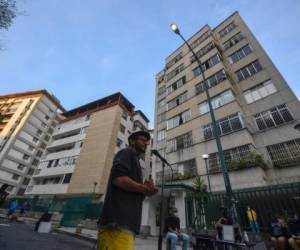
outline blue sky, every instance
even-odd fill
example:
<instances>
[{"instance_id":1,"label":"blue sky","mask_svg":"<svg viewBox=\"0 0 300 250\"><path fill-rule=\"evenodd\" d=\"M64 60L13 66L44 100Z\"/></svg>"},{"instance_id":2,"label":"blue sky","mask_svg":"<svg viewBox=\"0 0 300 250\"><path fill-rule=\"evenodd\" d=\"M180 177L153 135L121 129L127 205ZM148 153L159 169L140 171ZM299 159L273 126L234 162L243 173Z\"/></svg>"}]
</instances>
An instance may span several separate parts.
<instances>
[{"instance_id":1,"label":"blue sky","mask_svg":"<svg viewBox=\"0 0 300 250\"><path fill-rule=\"evenodd\" d=\"M135 106L147 115L153 125L155 82L155 76L164 66L164 59L181 44L180 39L169 30L169 23L176 22L179 26L183 35L188 38L206 24L214 27L235 11L239 11L241 15L298 97L300 97L300 76L297 72L300 64L300 0L294 0L185 0L156 0L150 1L138 0L18 0L19 10L25 13L18 16L9 31L0 32L0 40L6 46L0 53L0 94L5 94L44 88L59 98L66 109L71 109L119 91L123 93Z\"/></svg>"}]
</instances>

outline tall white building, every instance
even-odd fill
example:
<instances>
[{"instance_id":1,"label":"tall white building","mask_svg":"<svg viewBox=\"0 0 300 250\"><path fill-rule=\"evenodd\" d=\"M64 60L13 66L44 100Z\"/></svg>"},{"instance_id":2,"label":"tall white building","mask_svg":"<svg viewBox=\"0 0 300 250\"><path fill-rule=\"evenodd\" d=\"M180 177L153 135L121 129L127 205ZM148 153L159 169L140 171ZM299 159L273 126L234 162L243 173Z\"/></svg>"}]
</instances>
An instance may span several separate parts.
<instances>
[{"instance_id":1,"label":"tall white building","mask_svg":"<svg viewBox=\"0 0 300 250\"><path fill-rule=\"evenodd\" d=\"M32 91L5 95L0 96L0 113L5 117L0 123L0 186L5 183L10 185L7 191L12 195L23 195L32 175L38 165L40 160L44 153L48 143L52 135L54 127L57 123L57 115L61 112L65 111L56 98L45 90Z\"/></svg>"}]
</instances>

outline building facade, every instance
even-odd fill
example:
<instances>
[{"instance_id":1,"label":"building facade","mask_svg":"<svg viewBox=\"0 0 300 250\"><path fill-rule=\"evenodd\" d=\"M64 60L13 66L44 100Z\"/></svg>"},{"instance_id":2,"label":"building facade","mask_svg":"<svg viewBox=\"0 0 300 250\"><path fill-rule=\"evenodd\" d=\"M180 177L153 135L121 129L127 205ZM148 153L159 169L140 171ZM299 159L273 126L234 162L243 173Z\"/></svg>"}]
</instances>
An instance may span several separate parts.
<instances>
[{"instance_id":1,"label":"building facade","mask_svg":"<svg viewBox=\"0 0 300 250\"><path fill-rule=\"evenodd\" d=\"M57 118L59 113L65 111L56 98L45 90L37 90L0 96L0 113L2 117L0 124L0 186L5 183L10 185L7 191L12 195L23 195L30 179L44 154L55 127L58 122Z\"/></svg>"},{"instance_id":2,"label":"building facade","mask_svg":"<svg viewBox=\"0 0 300 250\"><path fill-rule=\"evenodd\" d=\"M193 48L201 62L201 67L186 45L184 44L166 58L165 67L156 75L155 121L154 146L173 165L173 175L170 169L166 169L165 179L169 185L172 180L173 187L169 199L179 210L179 214L184 228L186 215L184 202L187 185L191 185L195 177L200 175L207 184L209 180L212 191L224 191L225 187L220 168L216 144L213 134L210 114L205 91L205 85L209 92L216 119L225 159L233 189L239 189L300 181L300 133L293 127L299 122L300 114L300 106L298 100L280 73L250 30L237 11L212 30L207 24L188 40L189 45ZM155 158L153 162L153 175L157 184L161 183L161 162ZM158 199L153 197L153 208L157 210L159 203ZM203 155L208 154L207 164L208 168L207 174ZM206 80L202 78L200 66L204 72ZM150 231L157 234L157 227Z\"/></svg>"},{"instance_id":3,"label":"building facade","mask_svg":"<svg viewBox=\"0 0 300 250\"><path fill-rule=\"evenodd\" d=\"M149 121L142 111L135 111L133 104L128 101L121 93L116 93L66 112L61 114L61 121L56 127L46 153L38 167L26 191L27 196L51 197L52 196L72 197L93 194L102 199L105 192L110 171L114 155L121 149L128 146L128 137L132 132L140 130L147 130L148 123ZM147 166L150 158L148 153L147 157L143 158L141 162L144 174L148 174Z\"/></svg>"}]
</instances>

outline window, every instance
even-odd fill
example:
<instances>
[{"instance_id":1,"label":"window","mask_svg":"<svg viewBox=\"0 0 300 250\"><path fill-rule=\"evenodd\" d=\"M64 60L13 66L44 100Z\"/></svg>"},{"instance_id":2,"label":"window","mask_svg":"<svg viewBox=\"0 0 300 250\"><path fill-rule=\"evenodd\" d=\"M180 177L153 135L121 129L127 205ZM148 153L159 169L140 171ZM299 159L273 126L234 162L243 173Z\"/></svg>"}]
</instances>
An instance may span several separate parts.
<instances>
[{"instance_id":1,"label":"window","mask_svg":"<svg viewBox=\"0 0 300 250\"><path fill-rule=\"evenodd\" d=\"M160 108L164 106L165 104L165 99L163 99L158 102L158 107Z\"/></svg>"},{"instance_id":2,"label":"window","mask_svg":"<svg viewBox=\"0 0 300 250\"><path fill-rule=\"evenodd\" d=\"M166 81L169 81L170 80L178 74L184 70L184 65L183 63L181 64L169 73L166 75Z\"/></svg>"},{"instance_id":3,"label":"window","mask_svg":"<svg viewBox=\"0 0 300 250\"><path fill-rule=\"evenodd\" d=\"M180 114L179 114L172 118L167 121L167 129L170 129L178 126L183 124L184 123L185 123L191 119L191 112L192 111L188 110L184 112Z\"/></svg>"},{"instance_id":4,"label":"window","mask_svg":"<svg viewBox=\"0 0 300 250\"><path fill-rule=\"evenodd\" d=\"M50 136L49 135L45 135L44 139L45 141L49 141L50 140Z\"/></svg>"},{"instance_id":5,"label":"window","mask_svg":"<svg viewBox=\"0 0 300 250\"><path fill-rule=\"evenodd\" d=\"M193 143L192 136L192 132L187 132L189 133L184 134L173 139L168 141L167 144L168 152L173 152L178 150L181 149L191 146Z\"/></svg>"},{"instance_id":6,"label":"window","mask_svg":"<svg viewBox=\"0 0 300 250\"><path fill-rule=\"evenodd\" d=\"M281 105L277 106L267 111L262 112L255 115L254 116L257 126L259 130L263 130L269 128L274 127L287 122L294 120L294 119L285 103Z\"/></svg>"},{"instance_id":7,"label":"window","mask_svg":"<svg viewBox=\"0 0 300 250\"><path fill-rule=\"evenodd\" d=\"M33 136L33 140L32 138L33 142L38 142L38 138L34 137Z\"/></svg>"},{"instance_id":8,"label":"window","mask_svg":"<svg viewBox=\"0 0 300 250\"><path fill-rule=\"evenodd\" d=\"M244 39L244 36L240 33L238 33L225 42L223 44L224 49L226 50L233 46L239 42Z\"/></svg>"},{"instance_id":9,"label":"window","mask_svg":"<svg viewBox=\"0 0 300 250\"><path fill-rule=\"evenodd\" d=\"M22 185L28 185L30 181L30 179L28 178L24 178L23 183L22 181Z\"/></svg>"},{"instance_id":10,"label":"window","mask_svg":"<svg viewBox=\"0 0 300 250\"><path fill-rule=\"evenodd\" d=\"M255 61L248 65L235 72L236 75L238 79L238 81L242 81L242 80L246 79L262 70L262 67L258 60Z\"/></svg>"},{"instance_id":11,"label":"window","mask_svg":"<svg viewBox=\"0 0 300 250\"><path fill-rule=\"evenodd\" d=\"M249 104L261 99L274 93L277 91L275 86L274 85L271 80L267 80L267 81L252 88L244 92L244 96L247 103L248 104Z\"/></svg>"},{"instance_id":12,"label":"window","mask_svg":"<svg viewBox=\"0 0 300 250\"><path fill-rule=\"evenodd\" d=\"M59 159L56 159L54 162L53 168L54 167L60 166L59 165Z\"/></svg>"},{"instance_id":13,"label":"window","mask_svg":"<svg viewBox=\"0 0 300 250\"><path fill-rule=\"evenodd\" d=\"M21 196L24 195L25 191L25 189L24 188L20 188L17 193L17 195Z\"/></svg>"},{"instance_id":14,"label":"window","mask_svg":"<svg viewBox=\"0 0 300 250\"><path fill-rule=\"evenodd\" d=\"M166 95L169 95L170 94L182 86L186 83L186 78L184 75L183 77L174 82L173 84L166 88Z\"/></svg>"},{"instance_id":15,"label":"window","mask_svg":"<svg viewBox=\"0 0 300 250\"><path fill-rule=\"evenodd\" d=\"M70 179L71 181L72 174L66 174L63 180L63 184L70 183Z\"/></svg>"},{"instance_id":16,"label":"window","mask_svg":"<svg viewBox=\"0 0 300 250\"><path fill-rule=\"evenodd\" d=\"M166 117L166 112L162 112L164 113L158 114L157 118L157 122L159 123L163 121L165 121Z\"/></svg>"},{"instance_id":17,"label":"window","mask_svg":"<svg viewBox=\"0 0 300 250\"><path fill-rule=\"evenodd\" d=\"M121 139L117 138L117 147L121 148L120 147L122 146L123 142Z\"/></svg>"},{"instance_id":18,"label":"window","mask_svg":"<svg viewBox=\"0 0 300 250\"><path fill-rule=\"evenodd\" d=\"M34 149L34 147L30 145L28 145L28 149L29 151L33 151Z\"/></svg>"},{"instance_id":19,"label":"window","mask_svg":"<svg viewBox=\"0 0 300 250\"><path fill-rule=\"evenodd\" d=\"M53 184L59 184L61 178L59 177L55 177L53 181Z\"/></svg>"},{"instance_id":20,"label":"window","mask_svg":"<svg viewBox=\"0 0 300 250\"><path fill-rule=\"evenodd\" d=\"M25 154L24 154L22 158L23 160L27 160L31 157L29 155Z\"/></svg>"},{"instance_id":21,"label":"window","mask_svg":"<svg viewBox=\"0 0 300 250\"><path fill-rule=\"evenodd\" d=\"M217 96L212 98L211 101L213 109L219 108L220 107L228 103L229 103L234 100L234 96L231 90L228 90L224 92ZM204 114L208 112L209 112L209 106L207 101L203 102L204 103L199 104L199 109L200 115Z\"/></svg>"},{"instance_id":22,"label":"window","mask_svg":"<svg viewBox=\"0 0 300 250\"><path fill-rule=\"evenodd\" d=\"M24 169L25 165L21 164L20 163L17 167L17 169L22 170Z\"/></svg>"},{"instance_id":23,"label":"window","mask_svg":"<svg viewBox=\"0 0 300 250\"><path fill-rule=\"evenodd\" d=\"M45 115L45 119L48 120L49 120L50 117L47 115Z\"/></svg>"},{"instance_id":24,"label":"window","mask_svg":"<svg viewBox=\"0 0 300 250\"><path fill-rule=\"evenodd\" d=\"M43 153L43 151L39 150L38 150L36 154L37 157L41 157Z\"/></svg>"},{"instance_id":25,"label":"window","mask_svg":"<svg viewBox=\"0 0 300 250\"><path fill-rule=\"evenodd\" d=\"M199 58L203 56L214 48L215 48L215 46L214 42L211 42L205 46L198 51L196 52L196 56ZM192 55L190 60L192 64L195 60L196 62L196 59L194 55Z\"/></svg>"},{"instance_id":26,"label":"window","mask_svg":"<svg viewBox=\"0 0 300 250\"><path fill-rule=\"evenodd\" d=\"M200 66L198 66L192 70L193 72L194 77L195 77L201 74L201 68L204 73L207 69L208 69L212 67L221 61L221 58L219 54L217 54L213 56L203 63L202 64L200 69Z\"/></svg>"},{"instance_id":27,"label":"window","mask_svg":"<svg viewBox=\"0 0 300 250\"><path fill-rule=\"evenodd\" d=\"M38 159L34 159L32 162L33 167L34 166L37 166L39 162L39 160Z\"/></svg>"},{"instance_id":28,"label":"window","mask_svg":"<svg viewBox=\"0 0 300 250\"><path fill-rule=\"evenodd\" d=\"M181 52L177 55L166 64L166 69L168 69L175 64L183 57L182 52Z\"/></svg>"},{"instance_id":29,"label":"window","mask_svg":"<svg viewBox=\"0 0 300 250\"><path fill-rule=\"evenodd\" d=\"M160 141L164 139L165 139L166 135L166 130L164 129L160 130L159 130L157 134L157 140Z\"/></svg>"},{"instance_id":30,"label":"window","mask_svg":"<svg viewBox=\"0 0 300 250\"><path fill-rule=\"evenodd\" d=\"M228 57L229 63L232 64L240 60L248 55L252 52L252 48L249 44L236 51Z\"/></svg>"},{"instance_id":31,"label":"window","mask_svg":"<svg viewBox=\"0 0 300 250\"><path fill-rule=\"evenodd\" d=\"M43 142L44 143L41 143L40 147L41 149L45 149L47 145Z\"/></svg>"},{"instance_id":32,"label":"window","mask_svg":"<svg viewBox=\"0 0 300 250\"><path fill-rule=\"evenodd\" d=\"M193 42L189 45L193 48L194 48L198 46L200 44L210 36L210 31L208 31L204 33L198 38Z\"/></svg>"},{"instance_id":33,"label":"window","mask_svg":"<svg viewBox=\"0 0 300 250\"><path fill-rule=\"evenodd\" d=\"M18 180L20 176L16 174L13 174L12 177L13 180Z\"/></svg>"},{"instance_id":34,"label":"window","mask_svg":"<svg viewBox=\"0 0 300 250\"><path fill-rule=\"evenodd\" d=\"M52 166L53 160L49 160L51 161L48 161L47 168L50 168Z\"/></svg>"},{"instance_id":35,"label":"window","mask_svg":"<svg viewBox=\"0 0 300 250\"><path fill-rule=\"evenodd\" d=\"M300 139L294 139L296 140L292 140L276 144L271 145L266 147L272 161L275 167L286 167L290 166L299 165L300 159Z\"/></svg>"},{"instance_id":36,"label":"window","mask_svg":"<svg viewBox=\"0 0 300 250\"><path fill-rule=\"evenodd\" d=\"M49 128L47 132L50 134L51 134L55 131L51 128Z\"/></svg>"},{"instance_id":37,"label":"window","mask_svg":"<svg viewBox=\"0 0 300 250\"><path fill-rule=\"evenodd\" d=\"M29 168L28 173L27 171L27 175L33 175L34 171L34 169L33 168Z\"/></svg>"},{"instance_id":38,"label":"window","mask_svg":"<svg viewBox=\"0 0 300 250\"><path fill-rule=\"evenodd\" d=\"M120 131L123 135L124 134L126 129L124 125L120 124Z\"/></svg>"},{"instance_id":39,"label":"window","mask_svg":"<svg viewBox=\"0 0 300 250\"><path fill-rule=\"evenodd\" d=\"M126 111L123 111L122 114L122 118L126 120L127 120L128 114Z\"/></svg>"},{"instance_id":40,"label":"window","mask_svg":"<svg viewBox=\"0 0 300 250\"><path fill-rule=\"evenodd\" d=\"M47 124L43 122L42 121L41 126L45 128L47 125Z\"/></svg>"},{"instance_id":41,"label":"window","mask_svg":"<svg viewBox=\"0 0 300 250\"><path fill-rule=\"evenodd\" d=\"M188 92L183 92L185 93L181 94L167 103L167 110L169 110L183 103L188 100Z\"/></svg>"},{"instance_id":42,"label":"window","mask_svg":"<svg viewBox=\"0 0 300 250\"><path fill-rule=\"evenodd\" d=\"M224 37L224 36L232 30L238 26L233 22L232 22L223 29L219 32L220 38Z\"/></svg>"},{"instance_id":43,"label":"window","mask_svg":"<svg viewBox=\"0 0 300 250\"><path fill-rule=\"evenodd\" d=\"M222 69L215 74L205 80L205 82L203 81L195 85L196 90L196 94L199 94L204 92L205 91L205 87L210 88L217 85L223 81L227 79L227 77L224 69Z\"/></svg>"},{"instance_id":44,"label":"window","mask_svg":"<svg viewBox=\"0 0 300 250\"><path fill-rule=\"evenodd\" d=\"M166 92L166 86L163 86L159 88L158 91L158 96L164 95Z\"/></svg>"},{"instance_id":45,"label":"window","mask_svg":"<svg viewBox=\"0 0 300 250\"><path fill-rule=\"evenodd\" d=\"M36 133L37 136L40 136L42 133L42 131L38 129Z\"/></svg>"},{"instance_id":46,"label":"window","mask_svg":"<svg viewBox=\"0 0 300 250\"><path fill-rule=\"evenodd\" d=\"M217 121L216 120L217 131L219 135L222 135L227 134L231 132L239 130L244 127L242 119L240 113L236 113L229 116L223 118ZM202 127L202 128L204 139L209 139L213 138L213 128L212 124L209 124Z\"/></svg>"}]
</instances>

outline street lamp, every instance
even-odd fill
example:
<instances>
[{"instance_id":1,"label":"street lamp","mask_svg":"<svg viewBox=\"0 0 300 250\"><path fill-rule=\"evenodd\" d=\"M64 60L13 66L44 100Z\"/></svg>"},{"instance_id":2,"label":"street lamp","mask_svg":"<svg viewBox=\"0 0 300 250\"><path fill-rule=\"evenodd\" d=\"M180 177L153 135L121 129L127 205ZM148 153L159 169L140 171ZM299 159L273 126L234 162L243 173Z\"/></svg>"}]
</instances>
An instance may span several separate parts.
<instances>
[{"instance_id":1,"label":"street lamp","mask_svg":"<svg viewBox=\"0 0 300 250\"><path fill-rule=\"evenodd\" d=\"M206 172L208 183L209 188L209 192L211 193L211 189L210 178L208 170L208 166L207 162L209 155L207 154L203 154L202 157L203 158L205 162Z\"/></svg>"},{"instance_id":2,"label":"street lamp","mask_svg":"<svg viewBox=\"0 0 300 250\"><path fill-rule=\"evenodd\" d=\"M203 79L205 92L206 93L207 101L212 122L213 132L216 142L219 157L220 165L224 181L226 191L227 201L230 213L230 216L234 225L237 223L237 216L236 203L235 198L233 194L227 168L225 164L225 161L222 147L219 134L218 135L215 117L207 84L205 83L206 79L202 68L202 64L200 60L186 40L182 35L178 27L174 22L170 26L171 30L176 34L179 35L184 42L192 53L196 60L198 64L199 69Z\"/></svg>"}]
</instances>

